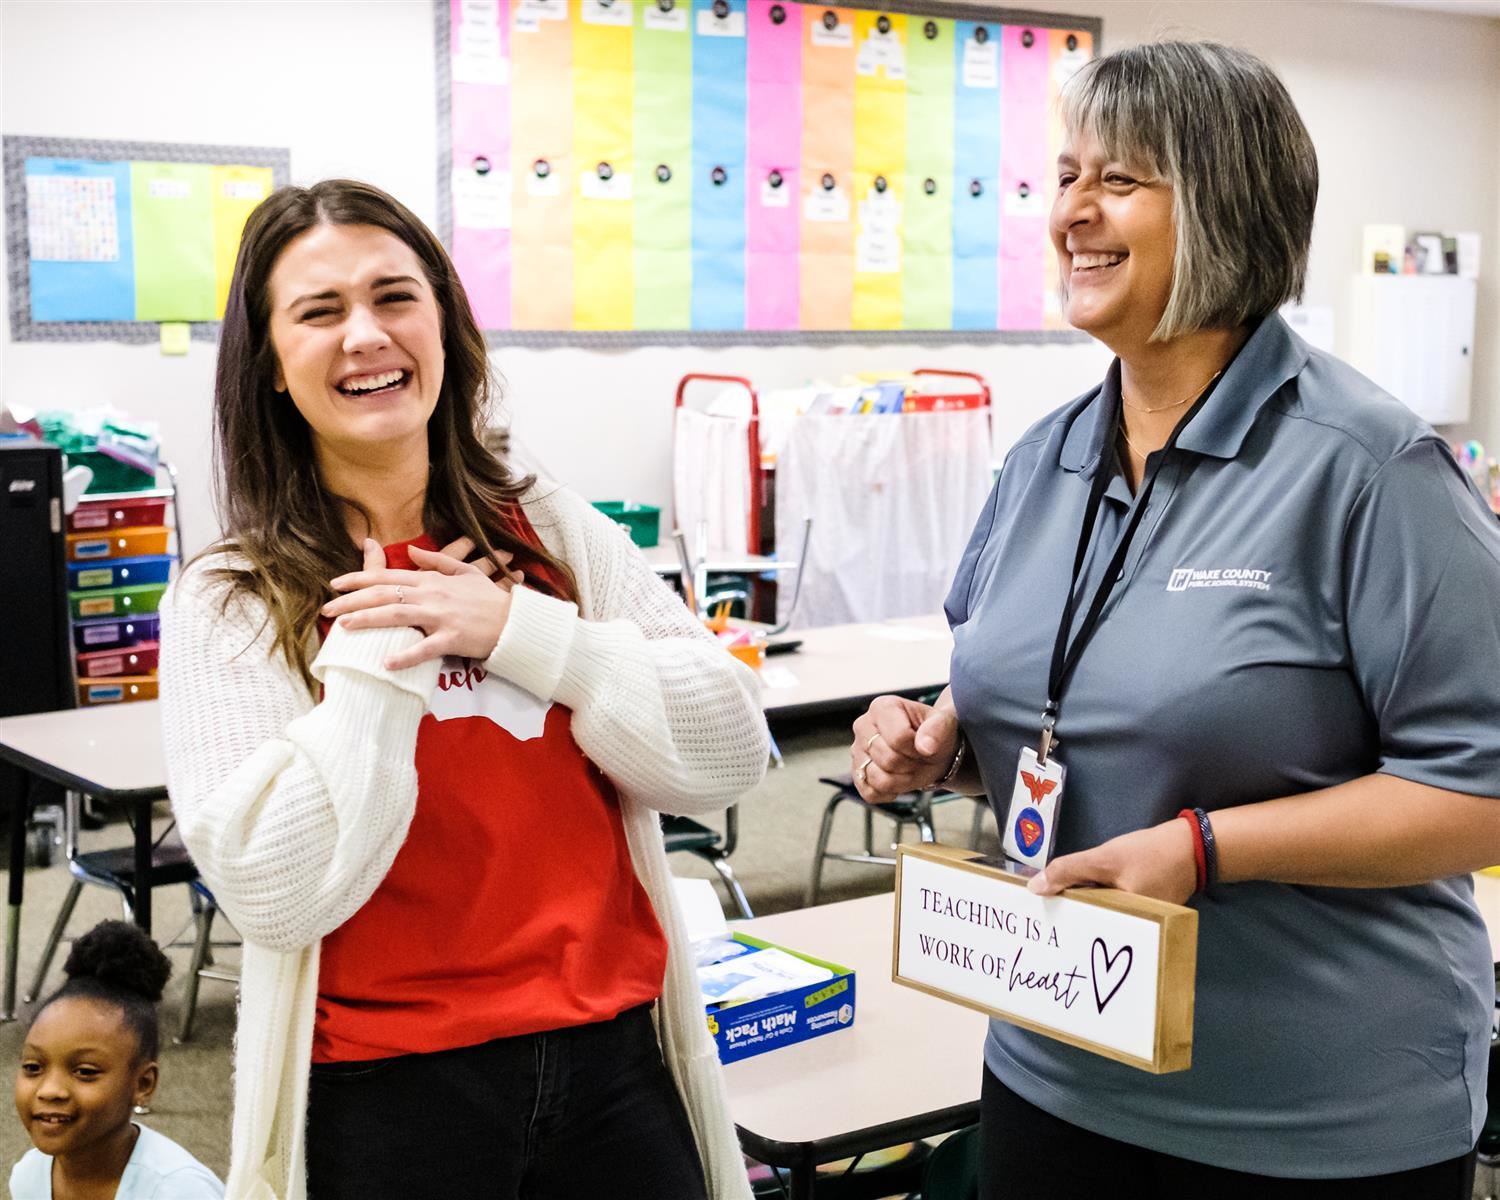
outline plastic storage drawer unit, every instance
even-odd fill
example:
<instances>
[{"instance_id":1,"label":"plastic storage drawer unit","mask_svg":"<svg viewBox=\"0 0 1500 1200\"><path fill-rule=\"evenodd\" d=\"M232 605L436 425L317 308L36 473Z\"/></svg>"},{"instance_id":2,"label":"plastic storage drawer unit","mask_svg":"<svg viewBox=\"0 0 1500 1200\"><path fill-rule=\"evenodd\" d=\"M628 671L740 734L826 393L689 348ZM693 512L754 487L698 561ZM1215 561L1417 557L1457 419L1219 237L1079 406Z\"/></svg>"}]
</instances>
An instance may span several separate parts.
<instances>
[{"instance_id":1,"label":"plastic storage drawer unit","mask_svg":"<svg viewBox=\"0 0 1500 1200\"><path fill-rule=\"evenodd\" d=\"M75 618L117 616L139 613L144 614L156 612L161 598L167 587L167 583L150 583L146 584L72 592L68 593L70 608Z\"/></svg>"},{"instance_id":2,"label":"plastic storage drawer unit","mask_svg":"<svg viewBox=\"0 0 1500 1200\"><path fill-rule=\"evenodd\" d=\"M115 558L92 562L74 562L68 564L69 586L71 590L82 590L167 582L174 559L169 554L131 558Z\"/></svg>"},{"instance_id":3,"label":"plastic storage drawer unit","mask_svg":"<svg viewBox=\"0 0 1500 1200\"><path fill-rule=\"evenodd\" d=\"M166 555L170 528L163 526L117 528L102 534L84 533L67 534L68 560L74 562L130 557Z\"/></svg>"},{"instance_id":4,"label":"plastic storage drawer unit","mask_svg":"<svg viewBox=\"0 0 1500 1200\"><path fill-rule=\"evenodd\" d=\"M156 641L159 635L160 618L153 613L124 619L112 617L79 620L73 624L73 644L80 653L124 647L143 641Z\"/></svg>"},{"instance_id":5,"label":"plastic storage drawer unit","mask_svg":"<svg viewBox=\"0 0 1500 1200\"><path fill-rule=\"evenodd\" d=\"M131 527L164 526L167 498L146 498L115 501L91 501L85 496L68 520L69 532L86 532Z\"/></svg>"},{"instance_id":6,"label":"plastic storage drawer unit","mask_svg":"<svg viewBox=\"0 0 1500 1200\"><path fill-rule=\"evenodd\" d=\"M157 642L149 641L110 650L99 650L77 654L78 673L83 677L92 679L110 676L129 675L139 675L154 672L157 668L159 647Z\"/></svg>"},{"instance_id":7,"label":"plastic storage drawer unit","mask_svg":"<svg viewBox=\"0 0 1500 1200\"><path fill-rule=\"evenodd\" d=\"M156 699L158 694L158 681L154 675L122 676L101 680L85 680L78 683L79 703L83 706Z\"/></svg>"}]
</instances>

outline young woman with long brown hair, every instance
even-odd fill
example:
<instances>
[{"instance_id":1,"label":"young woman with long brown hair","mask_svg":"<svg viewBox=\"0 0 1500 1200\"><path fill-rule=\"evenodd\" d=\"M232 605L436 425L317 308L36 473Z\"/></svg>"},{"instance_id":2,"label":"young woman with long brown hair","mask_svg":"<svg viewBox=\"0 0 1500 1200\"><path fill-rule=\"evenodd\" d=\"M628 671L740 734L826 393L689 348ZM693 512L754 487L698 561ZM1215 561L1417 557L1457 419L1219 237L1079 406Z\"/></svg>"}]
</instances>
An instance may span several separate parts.
<instances>
[{"instance_id":1,"label":"young woman with long brown hair","mask_svg":"<svg viewBox=\"0 0 1500 1200\"><path fill-rule=\"evenodd\" d=\"M717 647L615 527L569 491L518 476L483 448L490 364L452 263L435 237L400 203L369 185L338 180L278 190L253 213L244 232L223 329L214 401L225 540L187 567L164 607L162 686L169 786L186 843L221 905L244 937L229 1196L327 1199L384 1196L747 1198L749 1194L671 889L656 813L721 809L760 779L768 745L753 677Z\"/></svg>"}]
</instances>

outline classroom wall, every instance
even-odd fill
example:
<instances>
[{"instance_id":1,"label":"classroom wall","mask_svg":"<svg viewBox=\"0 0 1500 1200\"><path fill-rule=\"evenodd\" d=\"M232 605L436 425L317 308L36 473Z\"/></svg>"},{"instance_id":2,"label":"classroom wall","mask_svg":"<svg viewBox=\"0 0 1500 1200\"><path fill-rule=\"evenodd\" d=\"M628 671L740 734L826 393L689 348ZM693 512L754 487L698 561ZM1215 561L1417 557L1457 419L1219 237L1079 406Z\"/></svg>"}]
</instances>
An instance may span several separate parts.
<instances>
[{"instance_id":1,"label":"classroom wall","mask_svg":"<svg viewBox=\"0 0 1500 1200\"><path fill-rule=\"evenodd\" d=\"M297 182L344 174L365 178L397 194L425 219L436 220L436 148L431 5L425 0L278 3L261 0L8 0L0 5L0 129L13 134L287 146ZM1500 20L1322 0L1028 0L1025 7L1102 16L1106 49L1158 36L1207 36L1235 42L1268 58L1283 74L1317 142L1324 177L1306 301L1335 308L1337 343L1347 344L1347 294L1365 222L1481 231L1484 236L1472 432L1500 451L1500 33ZM1091 384L1109 359L1099 346L946 346L934 346L502 351L495 354L517 440L533 463L593 497L668 502L670 409L677 378L689 369L748 375L765 388L866 368L952 367L984 372L996 390L996 443L1000 452L1033 420ZM37 407L84 407L108 400L137 417L158 420L184 483L187 546L195 549L214 534L208 465L213 346L195 343L185 358L164 358L153 345L11 343L2 327L1 395Z\"/></svg>"}]
</instances>

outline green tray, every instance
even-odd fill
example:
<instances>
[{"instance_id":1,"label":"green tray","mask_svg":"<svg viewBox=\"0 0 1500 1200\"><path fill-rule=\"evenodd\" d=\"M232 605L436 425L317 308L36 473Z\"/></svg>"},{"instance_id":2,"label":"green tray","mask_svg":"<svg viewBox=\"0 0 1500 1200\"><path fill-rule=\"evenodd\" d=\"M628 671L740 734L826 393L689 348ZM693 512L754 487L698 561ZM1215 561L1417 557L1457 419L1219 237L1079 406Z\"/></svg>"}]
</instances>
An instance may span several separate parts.
<instances>
[{"instance_id":1,"label":"green tray","mask_svg":"<svg viewBox=\"0 0 1500 1200\"><path fill-rule=\"evenodd\" d=\"M68 466L83 465L93 470L93 477L85 494L98 493L131 492L153 489L156 485L156 474L142 471L101 452L92 450L65 453Z\"/></svg>"},{"instance_id":2,"label":"green tray","mask_svg":"<svg viewBox=\"0 0 1500 1200\"><path fill-rule=\"evenodd\" d=\"M168 584L163 582L69 592L69 604L74 619L83 618L128 615L144 615L156 612Z\"/></svg>"},{"instance_id":3,"label":"green tray","mask_svg":"<svg viewBox=\"0 0 1500 1200\"><path fill-rule=\"evenodd\" d=\"M659 539L660 507L617 501L596 501L593 506L627 530L636 546L647 548L657 546Z\"/></svg>"}]
</instances>

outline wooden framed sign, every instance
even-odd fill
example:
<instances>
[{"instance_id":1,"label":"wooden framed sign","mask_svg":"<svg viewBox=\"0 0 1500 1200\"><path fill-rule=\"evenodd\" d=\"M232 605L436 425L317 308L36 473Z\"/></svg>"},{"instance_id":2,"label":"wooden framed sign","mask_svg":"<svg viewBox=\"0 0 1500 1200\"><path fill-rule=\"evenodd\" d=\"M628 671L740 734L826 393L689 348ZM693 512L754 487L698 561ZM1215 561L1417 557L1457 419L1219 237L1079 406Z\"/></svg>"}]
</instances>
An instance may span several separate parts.
<instances>
[{"instance_id":1,"label":"wooden framed sign","mask_svg":"<svg viewBox=\"0 0 1500 1200\"><path fill-rule=\"evenodd\" d=\"M928 844L899 846L893 960L894 981L1143 1070L1163 1074L1191 1067L1198 914L1192 909L1112 889L1076 888L1055 897L1039 897L1028 891L1025 878L970 850Z\"/></svg>"}]
</instances>

